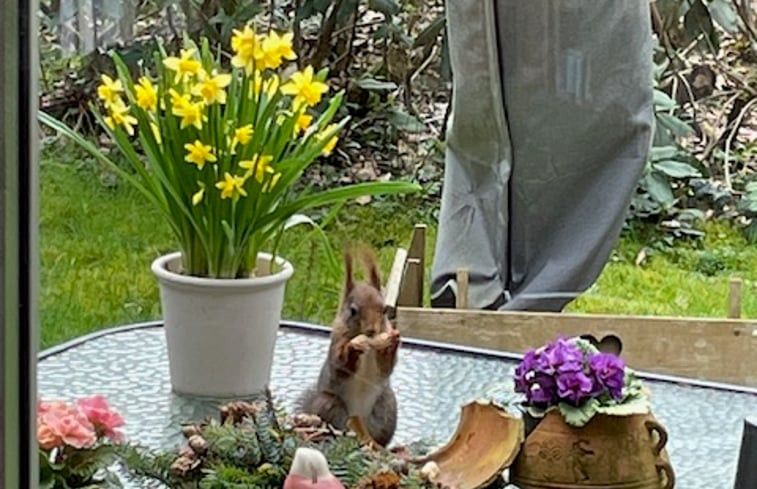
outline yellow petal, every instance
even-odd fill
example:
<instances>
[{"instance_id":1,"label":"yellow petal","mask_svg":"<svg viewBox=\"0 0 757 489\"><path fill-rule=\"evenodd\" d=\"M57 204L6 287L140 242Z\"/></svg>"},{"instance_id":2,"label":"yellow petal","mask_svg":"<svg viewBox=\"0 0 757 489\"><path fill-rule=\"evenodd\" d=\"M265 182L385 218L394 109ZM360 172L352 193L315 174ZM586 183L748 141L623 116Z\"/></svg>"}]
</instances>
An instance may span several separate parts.
<instances>
[{"instance_id":1,"label":"yellow petal","mask_svg":"<svg viewBox=\"0 0 757 489\"><path fill-rule=\"evenodd\" d=\"M202 200L204 196L204 188L201 188L200 190L195 193L192 197L192 202L194 206L198 205Z\"/></svg>"}]
</instances>

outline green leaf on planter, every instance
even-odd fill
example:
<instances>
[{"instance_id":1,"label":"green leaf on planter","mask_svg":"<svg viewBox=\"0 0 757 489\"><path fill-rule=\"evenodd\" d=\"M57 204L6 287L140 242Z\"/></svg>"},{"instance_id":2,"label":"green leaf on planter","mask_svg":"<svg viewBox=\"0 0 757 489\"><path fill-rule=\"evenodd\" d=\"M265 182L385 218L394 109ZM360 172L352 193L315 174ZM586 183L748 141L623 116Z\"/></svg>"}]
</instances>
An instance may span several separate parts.
<instances>
[{"instance_id":1,"label":"green leaf on planter","mask_svg":"<svg viewBox=\"0 0 757 489\"><path fill-rule=\"evenodd\" d=\"M664 160L653 163L653 167L657 170L671 177L677 178L696 177L702 177L701 173L699 170L687 163L673 160Z\"/></svg>"},{"instance_id":2,"label":"green leaf on planter","mask_svg":"<svg viewBox=\"0 0 757 489\"><path fill-rule=\"evenodd\" d=\"M693 129L688 124L677 117L666 113L657 113L657 121L664 127L671 131L676 137L683 137L693 135L694 133Z\"/></svg>"},{"instance_id":3,"label":"green leaf on planter","mask_svg":"<svg viewBox=\"0 0 757 489\"><path fill-rule=\"evenodd\" d=\"M555 408L555 406L551 406L546 409L540 407L530 406L525 406L525 410L528 414L534 418L542 418L549 412Z\"/></svg>"},{"instance_id":4,"label":"green leaf on planter","mask_svg":"<svg viewBox=\"0 0 757 489\"><path fill-rule=\"evenodd\" d=\"M645 397L642 396L626 401L622 404L603 406L597 406L597 413L620 416L626 416L636 414L648 414L651 410L650 401Z\"/></svg>"},{"instance_id":5,"label":"green leaf on planter","mask_svg":"<svg viewBox=\"0 0 757 489\"><path fill-rule=\"evenodd\" d=\"M677 103L667 94L661 90L655 89L654 92L654 103L655 107L663 109L671 109L676 107Z\"/></svg>"},{"instance_id":6,"label":"green leaf on planter","mask_svg":"<svg viewBox=\"0 0 757 489\"><path fill-rule=\"evenodd\" d=\"M597 410L599 404L596 399L590 399L581 406L577 407L567 403L559 402L559 409L563 416L567 424L577 427L581 427L587 424L598 411Z\"/></svg>"}]
</instances>

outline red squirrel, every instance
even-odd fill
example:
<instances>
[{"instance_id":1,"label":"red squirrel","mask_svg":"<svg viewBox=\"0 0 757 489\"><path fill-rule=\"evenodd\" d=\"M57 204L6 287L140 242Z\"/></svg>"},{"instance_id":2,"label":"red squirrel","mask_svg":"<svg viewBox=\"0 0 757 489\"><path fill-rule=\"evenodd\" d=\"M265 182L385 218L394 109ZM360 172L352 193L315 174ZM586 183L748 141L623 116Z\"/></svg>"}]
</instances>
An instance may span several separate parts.
<instances>
[{"instance_id":1,"label":"red squirrel","mask_svg":"<svg viewBox=\"0 0 757 489\"><path fill-rule=\"evenodd\" d=\"M345 252L345 281L337 315L333 324L329 350L315 386L306 391L300 401L300 408L302 412L318 415L324 421L339 429L352 429L365 441L384 447L390 442L396 429L397 411L396 397L390 383L390 378L396 363L400 337L399 332L390 323L385 314L385 304L381 289L381 283L376 258L367 250L362 256L368 276L368 282L356 282L353 278L351 253Z\"/></svg>"}]
</instances>

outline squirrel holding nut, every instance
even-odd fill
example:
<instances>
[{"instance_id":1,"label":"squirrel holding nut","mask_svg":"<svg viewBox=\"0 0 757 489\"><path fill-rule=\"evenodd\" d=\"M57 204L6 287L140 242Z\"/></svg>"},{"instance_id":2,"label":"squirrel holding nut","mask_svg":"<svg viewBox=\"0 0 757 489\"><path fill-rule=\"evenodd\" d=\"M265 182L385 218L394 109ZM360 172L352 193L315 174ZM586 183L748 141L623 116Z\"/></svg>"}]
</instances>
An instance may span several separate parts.
<instances>
[{"instance_id":1,"label":"squirrel holding nut","mask_svg":"<svg viewBox=\"0 0 757 489\"><path fill-rule=\"evenodd\" d=\"M375 257L368 251L364 251L363 259L369 282L356 282L353 278L352 257L349 252L345 252L345 282L337 315L332 328L329 350L315 386L307 390L300 401L300 408L302 412L318 415L324 421L339 429L351 429L366 442L384 447L390 442L396 429L397 413L396 397L390 383L390 377L396 364L400 335L387 319L379 272Z\"/></svg>"}]
</instances>

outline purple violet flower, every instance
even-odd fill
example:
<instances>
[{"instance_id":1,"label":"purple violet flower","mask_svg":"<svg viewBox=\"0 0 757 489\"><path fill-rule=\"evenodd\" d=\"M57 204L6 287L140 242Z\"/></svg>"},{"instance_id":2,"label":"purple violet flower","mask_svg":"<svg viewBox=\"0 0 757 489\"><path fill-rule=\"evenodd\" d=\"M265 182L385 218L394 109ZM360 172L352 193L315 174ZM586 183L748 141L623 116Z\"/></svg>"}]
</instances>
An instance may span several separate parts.
<instances>
[{"instance_id":1,"label":"purple violet flower","mask_svg":"<svg viewBox=\"0 0 757 489\"><path fill-rule=\"evenodd\" d=\"M622 398L622 392L624 385L625 373L624 371L625 365L623 360L615 355L607 353L598 353L591 357L589 365L595 381L596 385L595 389L601 391L606 389L612 398L619 400Z\"/></svg>"},{"instance_id":2,"label":"purple violet flower","mask_svg":"<svg viewBox=\"0 0 757 489\"><path fill-rule=\"evenodd\" d=\"M591 394L594 384L591 378L582 371L564 371L559 374L557 381L558 394L560 398L568 400L578 405L584 399Z\"/></svg>"},{"instance_id":3,"label":"purple violet flower","mask_svg":"<svg viewBox=\"0 0 757 489\"><path fill-rule=\"evenodd\" d=\"M534 349L530 349L525 354L523 359L520 364L516 367L514 375L515 385L515 392L525 393L528 392L530 385L530 380L534 374L534 370L537 360L537 354Z\"/></svg>"},{"instance_id":4,"label":"purple violet flower","mask_svg":"<svg viewBox=\"0 0 757 489\"><path fill-rule=\"evenodd\" d=\"M545 374L536 374L532 382L528 391L526 391L526 397L529 403L536 404L553 404L557 399L557 386L553 377Z\"/></svg>"},{"instance_id":5,"label":"purple violet flower","mask_svg":"<svg viewBox=\"0 0 757 489\"><path fill-rule=\"evenodd\" d=\"M583 356L583 352L574 344L563 338L560 338L549 345L545 350L543 354L542 369L545 373L553 374L559 372L576 372L582 370L584 361Z\"/></svg>"}]
</instances>

